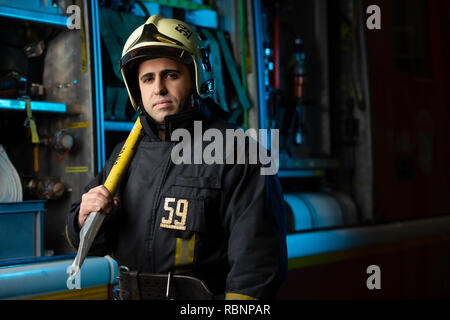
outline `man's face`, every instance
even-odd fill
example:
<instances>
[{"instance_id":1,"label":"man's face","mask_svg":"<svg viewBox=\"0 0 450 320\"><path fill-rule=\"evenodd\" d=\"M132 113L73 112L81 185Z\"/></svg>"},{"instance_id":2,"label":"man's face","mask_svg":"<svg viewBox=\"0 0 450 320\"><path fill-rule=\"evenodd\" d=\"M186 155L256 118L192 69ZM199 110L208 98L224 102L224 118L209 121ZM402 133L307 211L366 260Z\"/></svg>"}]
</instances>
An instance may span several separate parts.
<instances>
[{"instance_id":1,"label":"man's face","mask_svg":"<svg viewBox=\"0 0 450 320\"><path fill-rule=\"evenodd\" d=\"M187 102L192 91L192 82L188 67L185 65L168 58L159 58L144 61L140 65L138 71L138 78L142 101L146 111L157 123L163 123L165 116L175 114L183 110Z\"/></svg>"}]
</instances>

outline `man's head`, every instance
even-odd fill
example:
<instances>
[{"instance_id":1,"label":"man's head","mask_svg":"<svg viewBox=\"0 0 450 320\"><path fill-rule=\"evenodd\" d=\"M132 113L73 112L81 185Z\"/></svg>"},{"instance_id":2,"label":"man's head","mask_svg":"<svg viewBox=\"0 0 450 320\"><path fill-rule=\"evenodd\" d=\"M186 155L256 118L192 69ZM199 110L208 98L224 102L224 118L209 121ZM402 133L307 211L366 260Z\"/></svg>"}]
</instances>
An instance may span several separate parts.
<instances>
[{"instance_id":1,"label":"man's head","mask_svg":"<svg viewBox=\"0 0 450 320\"><path fill-rule=\"evenodd\" d=\"M141 96L141 103L146 111L157 123L163 123L165 116L177 113L183 110L189 101L193 91L193 83L188 66L175 60L168 58L156 58L143 61L138 67L137 74Z\"/></svg>"},{"instance_id":2,"label":"man's head","mask_svg":"<svg viewBox=\"0 0 450 320\"><path fill-rule=\"evenodd\" d=\"M158 122L162 122L166 115L178 113L184 108L192 95L204 98L212 94L214 86L208 54L203 45L202 41L196 32L184 22L176 19L167 19L160 15L154 15L132 33L125 44L120 63L121 70L130 98L132 105L135 109L143 107L148 114Z\"/></svg>"}]
</instances>

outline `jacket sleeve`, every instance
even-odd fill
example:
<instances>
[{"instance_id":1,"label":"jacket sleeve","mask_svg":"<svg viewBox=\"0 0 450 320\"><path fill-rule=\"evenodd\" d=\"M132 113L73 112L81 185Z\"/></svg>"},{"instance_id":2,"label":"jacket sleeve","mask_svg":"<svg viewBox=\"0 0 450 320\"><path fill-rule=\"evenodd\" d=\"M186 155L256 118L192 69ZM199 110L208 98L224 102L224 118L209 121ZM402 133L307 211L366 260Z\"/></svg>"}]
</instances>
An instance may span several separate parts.
<instances>
[{"instance_id":1,"label":"jacket sleeve","mask_svg":"<svg viewBox=\"0 0 450 320\"><path fill-rule=\"evenodd\" d=\"M225 175L224 181L225 185L225 191L223 200L226 205L224 218L229 237L228 244L228 257L230 268L226 284L226 299L274 299L278 290L285 279L287 274L286 223L284 211L282 190L276 175L261 175L260 165L234 165Z\"/></svg>"},{"instance_id":2,"label":"jacket sleeve","mask_svg":"<svg viewBox=\"0 0 450 320\"><path fill-rule=\"evenodd\" d=\"M108 235L114 226L115 217L118 215L121 209L120 210L120 203L119 206L113 209L111 213L106 218L96 237L95 241L92 245L89 253L93 255L104 255L110 253L112 244ZM77 250L80 241L79 236L81 228L78 221L78 217L81 201L81 194L78 200L73 203L67 216L66 227L66 238L68 242L74 250ZM83 194L95 187L104 183L112 167L113 162L116 158L123 144L121 143L116 146L101 172L84 187L82 193Z\"/></svg>"}]
</instances>

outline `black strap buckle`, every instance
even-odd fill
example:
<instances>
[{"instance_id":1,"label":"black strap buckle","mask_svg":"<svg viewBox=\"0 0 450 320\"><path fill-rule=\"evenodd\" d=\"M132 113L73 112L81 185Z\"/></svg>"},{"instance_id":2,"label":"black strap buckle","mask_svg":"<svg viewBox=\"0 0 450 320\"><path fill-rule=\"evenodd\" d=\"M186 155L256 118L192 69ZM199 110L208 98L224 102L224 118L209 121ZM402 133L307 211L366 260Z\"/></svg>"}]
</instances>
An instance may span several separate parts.
<instances>
[{"instance_id":1,"label":"black strap buckle","mask_svg":"<svg viewBox=\"0 0 450 320\"><path fill-rule=\"evenodd\" d=\"M131 270L124 266L119 266L119 290L120 298L124 300L210 300L214 299L214 295L209 290L201 280L193 277L181 275L173 275L171 271L167 274L161 274L141 273Z\"/></svg>"}]
</instances>

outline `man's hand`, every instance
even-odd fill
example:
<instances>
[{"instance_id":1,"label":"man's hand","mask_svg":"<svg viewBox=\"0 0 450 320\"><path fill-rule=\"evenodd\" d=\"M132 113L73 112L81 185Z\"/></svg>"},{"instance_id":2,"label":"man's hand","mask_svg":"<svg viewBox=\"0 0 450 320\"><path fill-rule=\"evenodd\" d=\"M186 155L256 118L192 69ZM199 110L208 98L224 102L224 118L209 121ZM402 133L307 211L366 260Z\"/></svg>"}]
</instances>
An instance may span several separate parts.
<instances>
[{"instance_id":1,"label":"man's hand","mask_svg":"<svg viewBox=\"0 0 450 320\"><path fill-rule=\"evenodd\" d=\"M83 194L78 217L78 222L82 228L88 216L92 212L96 212L101 211L108 214L115 207L119 204L119 199L116 197L113 198L108 189L104 185L100 185L88 191L87 193Z\"/></svg>"}]
</instances>

